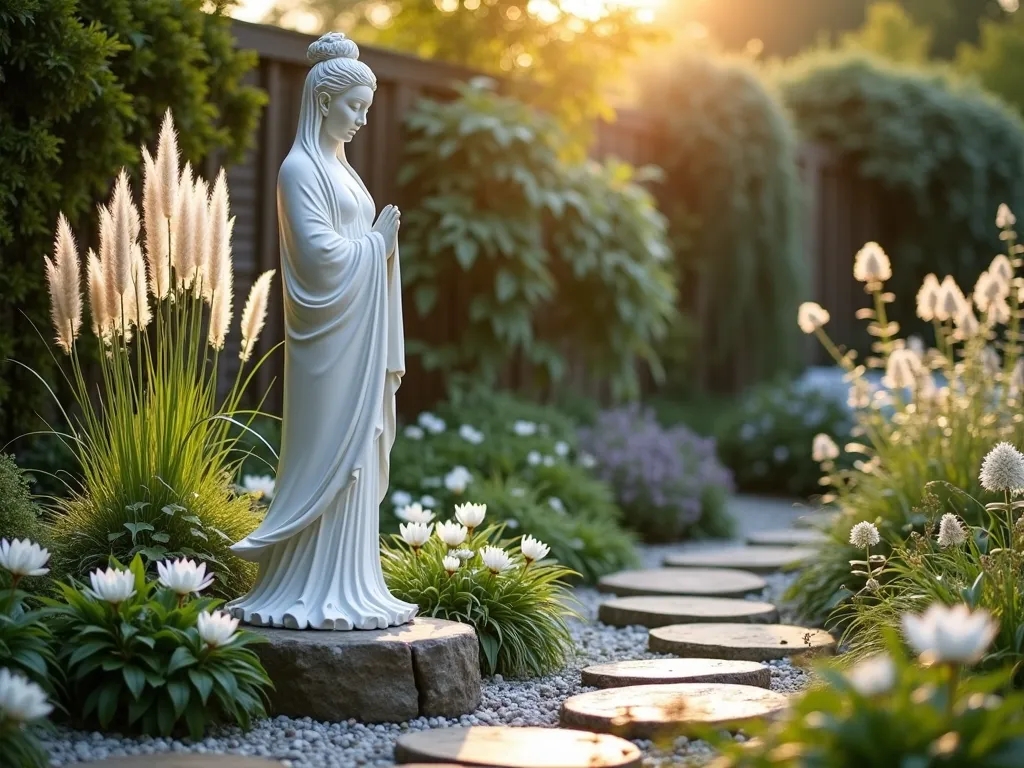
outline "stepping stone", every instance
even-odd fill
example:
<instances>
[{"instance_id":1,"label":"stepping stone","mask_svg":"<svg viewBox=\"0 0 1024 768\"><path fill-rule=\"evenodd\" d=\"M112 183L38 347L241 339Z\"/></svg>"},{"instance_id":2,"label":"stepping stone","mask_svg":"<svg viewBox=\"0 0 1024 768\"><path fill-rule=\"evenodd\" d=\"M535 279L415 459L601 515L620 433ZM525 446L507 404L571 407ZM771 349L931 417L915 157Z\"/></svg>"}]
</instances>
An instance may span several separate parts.
<instances>
[{"instance_id":1,"label":"stepping stone","mask_svg":"<svg viewBox=\"0 0 1024 768\"><path fill-rule=\"evenodd\" d=\"M707 624L685 624L651 629L649 636L649 648L652 652L669 653L682 657L715 658L731 660L764 661L806 655L833 654L837 644L829 633L823 630L776 624L738 624L711 623Z\"/></svg>"},{"instance_id":2,"label":"stepping stone","mask_svg":"<svg viewBox=\"0 0 1024 768\"><path fill-rule=\"evenodd\" d=\"M615 736L572 730L536 727L489 727L475 726L447 728L407 733L399 739L395 748L395 761L400 764L449 762L467 766L490 766L496 768L640 768L641 751L630 742Z\"/></svg>"},{"instance_id":3,"label":"stepping stone","mask_svg":"<svg viewBox=\"0 0 1024 768\"><path fill-rule=\"evenodd\" d=\"M166 754L153 754L113 758L76 765L80 768L272 768L280 766L280 762L268 759L235 755L225 755L205 753L170 753Z\"/></svg>"},{"instance_id":4,"label":"stepping stone","mask_svg":"<svg viewBox=\"0 0 1024 768\"><path fill-rule=\"evenodd\" d=\"M773 573L784 568L797 566L818 554L816 549L796 547L748 546L729 546L710 549L698 550L670 555L665 558L664 565L671 567L702 568L730 568L762 574Z\"/></svg>"},{"instance_id":5,"label":"stepping stone","mask_svg":"<svg viewBox=\"0 0 1024 768\"><path fill-rule=\"evenodd\" d=\"M745 685L687 683L667 685L651 685L613 688L572 696L564 702L561 709L561 725L606 733L614 733L628 739L642 739L685 735L702 726L731 729L753 719L770 716L783 710L787 705L787 698L781 693Z\"/></svg>"},{"instance_id":6,"label":"stepping stone","mask_svg":"<svg viewBox=\"0 0 1024 768\"><path fill-rule=\"evenodd\" d=\"M598 618L603 623L614 626L629 626L638 625L650 628L687 623L730 622L734 623L749 622L773 623L778 621L779 615L775 606L766 602L730 598L635 596L611 599L599 606Z\"/></svg>"},{"instance_id":7,"label":"stepping stone","mask_svg":"<svg viewBox=\"0 0 1024 768\"><path fill-rule=\"evenodd\" d=\"M582 670L582 685L603 688L660 684L691 683L725 683L770 688L770 669L758 662L744 661L730 661L719 659L674 658L670 659L632 660L591 666Z\"/></svg>"},{"instance_id":8,"label":"stepping stone","mask_svg":"<svg viewBox=\"0 0 1024 768\"><path fill-rule=\"evenodd\" d=\"M695 596L740 597L763 590L767 583L756 575L739 570L691 568L687 569L664 568L658 569L624 571L602 577L598 583L598 590L621 596L653 595L658 596Z\"/></svg>"},{"instance_id":9,"label":"stepping stone","mask_svg":"<svg viewBox=\"0 0 1024 768\"><path fill-rule=\"evenodd\" d=\"M747 538L747 544L755 546L774 546L803 547L820 545L828 541L828 536L820 531L808 528L800 529L781 529L750 534Z\"/></svg>"}]
</instances>

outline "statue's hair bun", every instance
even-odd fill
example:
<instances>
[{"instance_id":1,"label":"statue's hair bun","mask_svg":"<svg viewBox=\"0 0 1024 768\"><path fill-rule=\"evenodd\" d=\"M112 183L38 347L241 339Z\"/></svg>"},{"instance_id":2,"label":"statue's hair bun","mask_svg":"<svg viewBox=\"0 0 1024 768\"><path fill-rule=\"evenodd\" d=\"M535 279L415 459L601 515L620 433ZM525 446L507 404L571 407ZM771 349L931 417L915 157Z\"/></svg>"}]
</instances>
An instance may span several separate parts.
<instances>
[{"instance_id":1,"label":"statue's hair bun","mask_svg":"<svg viewBox=\"0 0 1024 768\"><path fill-rule=\"evenodd\" d=\"M310 64L314 65L320 62L338 58L359 59L359 50L357 44L340 32L329 32L308 46L307 53L307 59Z\"/></svg>"}]
</instances>

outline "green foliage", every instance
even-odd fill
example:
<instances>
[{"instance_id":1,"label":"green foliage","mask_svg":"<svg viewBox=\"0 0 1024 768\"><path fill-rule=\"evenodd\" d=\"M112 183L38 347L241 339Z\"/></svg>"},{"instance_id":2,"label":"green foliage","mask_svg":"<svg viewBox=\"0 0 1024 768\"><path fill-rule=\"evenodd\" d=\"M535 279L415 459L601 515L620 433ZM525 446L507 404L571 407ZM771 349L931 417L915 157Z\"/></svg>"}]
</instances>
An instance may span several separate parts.
<instances>
[{"instance_id":1,"label":"green foliage","mask_svg":"<svg viewBox=\"0 0 1024 768\"><path fill-rule=\"evenodd\" d=\"M395 597L419 605L421 615L465 623L474 626L480 645L480 662L484 673L515 677L539 676L562 668L573 651L573 642L565 619L576 615L571 607L572 597L564 582L575 574L564 566L546 561L527 563L513 540L503 538L504 525L495 525L474 532L461 547L475 553L450 575L442 562L449 548L435 535L421 549L413 550L396 535L382 545L382 565L387 586ZM513 558L513 567L496 574L484 566L480 553L486 545L504 548Z\"/></svg>"},{"instance_id":2,"label":"green foliage","mask_svg":"<svg viewBox=\"0 0 1024 768\"><path fill-rule=\"evenodd\" d=\"M1024 14L1017 12L1010 20L1000 23L993 21L982 21L978 45L963 44L957 49L956 65L957 69L974 77L988 91L996 95L1015 108L1019 114L1024 114L1024 70L1020 65L1024 52Z\"/></svg>"},{"instance_id":3,"label":"green foliage","mask_svg":"<svg viewBox=\"0 0 1024 768\"><path fill-rule=\"evenodd\" d=\"M61 661L67 670L69 685L68 709L77 723L157 736L185 733L198 741L211 724L225 722L249 729L253 717L265 717L266 689L272 685L256 654L248 647L264 639L241 629L226 643L212 646L203 640L197 627L200 614L212 612L223 602L212 598L181 599L173 592L148 579L141 557L136 555L129 568L135 579L135 594L117 605L95 598L76 583L61 585L61 600L46 600L55 614Z\"/></svg>"},{"instance_id":4,"label":"green foliage","mask_svg":"<svg viewBox=\"0 0 1024 768\"><path fill-rule=\"evenodd\" d=\"M54 369L42 341L33 328L47 324L47 301L40 260L50 250L53 224L60 210L77 226L96 198L108 190L110 180L120 166L136 167L140 158L134 146L152 131L165 109L172 107L184 132L181 148L193 162L222 149L237 158L254 130L264 95L241 80L255 62L253 54L235 50L222 0L212 3L193 0L15 0L0 10L0 73L5 85L0 96L0 246L5 258L0 277L0 362L10 358L29 364L50 381ZM3 361L0 379L0 434L15 437L38 429L46 403L33 377L23 369Z\"/></svg>"},{"instance_id":5,"label":"green foliage","mask_svg":"<svg viewBox=\"0 0 1024 768\"><path fill-rule=\"evenodd\" d=\"M451 381L495 382L511 361L520 360L528 384L551 389L565 375L567 348L596 375L606 377L615 394L625 395L637 390L635 357L657 366L654 342L664 333L673 308L673 287L663 261L665 252L664 225L649 195L633 182L633 170L619 163L574 165L562 159L569 143L552 118L539 114L522 102L498 95L477 82L461 88L461 97L450 103L422 102L408 120L413 136L407 144L400 180L415 205L406 210L404 221L403 279L424 330L408 343L427 369L444 371Z\"/></svg>"},{"instance_id":6,"label":"green foliage","mask_svg":"<svg viewBox=\"0 0 1024 768\"><path fill-rule=\"evenodd\" d=\"M29 478L16 464L12 455L0 453L0 538L11 540L28 538L38 543L44 543L43 527L39 518L40 510L31 497Z\"/></svg>"},{"instance_id":7,"label":"green foliage","mask_svg":"<svg viewBox=\"0 0 1024 768\"><path fill-rule=\"evenodd\" d=\"M0 668L12 669L39 685L53 702L57 702L64 692L63 674L54 652L55 642L51 629L47 622L47 611L30 604L31 596L21 588L23 584L0 590Z\"/></svg>"},{"instance_id":8,"label":"green foliage","mask_svg":"<svg viewBox=\"0 0 1024 768\"><path fill-rule=\"evenodd\" d=\"M821 493L821 469L812 457L812 443L817 434L826 434L841 445L847 441L852 426L850 414L845 404L817 390L790 381L759 387L747 394L736 408L720 422L717 433L718 453L722 460L732 471L739 489L752 492L778 493L808 497Z\"/></svg>"},{"instance_id":9,"label":"green foliage","mask_svg":"<svg viewBox=\"0 0 1024 768\"><path fill-rule=\"evenodd\" d=\"M893 683L878 693L871 693L862 679L888 677L887 672L844 675L834 668L820 667L821 683L792 700L789 709L772 723L757 723L744 729L752 738L750 743L741 745L715 734L708 735L725 756L714 763L715 768L750 768L827 766L831 768L860 768L864 766L970 766L974 768L999 768L1024 763L1024 696L1016 692L1002 697L993 693L1006 688L1009 674L1005 671L958 681L948 665L921 666L903 655L896 640L890 637Z\"/></svg>"},{"instance_id":10,"label":"green foliage","mask_svg":"<svg viewBox=\"0 0 1024 768\"><path fill-rule=\"evenodd\" d=\"M45 726L35 725L26 729L19 722L0 719L0 753L10 760L10 764L19 768L47 768L51 765L49 754L38 739L37 731Z\"/></svg>"},{"instance_id":11,"label":"green foliage","mask_svg":"<svg viewBox=\"0 0 1024 768\"><path fill-rule=\"evenodd\" d=\"M863 26L855 32L844 34L841 39L843 48L868 52L892 61L920 64L928 60L934 31L929 27L920 24L897 2L886 0L872 3L867 9L867 17Z\"/></svg>"},{"instance_id":12,"label":"green foliage","mask_svg":"<svg viewBox=\"0 0 1024 768\"><path fill-rule=\"evenodd\" d=\"M779 100L766 88L757 72L744 62L696 53L684 48L647 74L642 106L664 127L667 138L661 163L666 177L659 191L675 242L683 306L699 331L696 379L726 390L743 381L755 381L793 370L802 360L802 347L791 322L806 281L800 213L803 202L796 161L797 140Z\"/></svg>"}]
</instances>

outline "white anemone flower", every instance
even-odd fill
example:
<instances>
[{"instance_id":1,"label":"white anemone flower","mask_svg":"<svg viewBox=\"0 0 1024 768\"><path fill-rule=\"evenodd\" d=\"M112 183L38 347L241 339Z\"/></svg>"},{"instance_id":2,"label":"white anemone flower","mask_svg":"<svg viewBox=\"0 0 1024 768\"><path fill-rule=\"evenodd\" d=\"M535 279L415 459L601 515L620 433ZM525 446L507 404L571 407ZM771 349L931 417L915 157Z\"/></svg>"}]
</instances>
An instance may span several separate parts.
<instances>
[{"instance_id":1,"label":"white anemone flower","mask_svg":"<svg viewBox=\"0 0 1024 768\"><path fill-rule=\"evenodd\" d=\"M891 657L884 654L880 654L868 658L858 663L846 673L847 680L854 689L863 696L871 697L884 694L891 690L895 683L897 674L896 666Z\"/></svg>"},{"instance_id":2,"label":"white anemone flower","mask_svg":"<svg viewBox=\"0 0 1024 768\"><path fill-rule=\"evenodd\" d=\"M444 432L447 426L444 420L429 412L422 412L417 419L419 425L428 432L432 434L439 434Z\"/></svg>"},{"instance_id":3,"label":"white anemone flower","mask_svg":"<svg viewBox=\"0 0 1024 768\"><path fill-rule=\"evenodd\" d=\"M429 495L424 495L420 498L419 503L426 509L432 509L438 506L438 502L433 496Z\"/></svg>"},{"instance_id":4,"label":"white anemone flower","mask_svg":"<svg viewBox=\"0 0 1024 768\"><path fill-rule=\"evenodd\" d=\"M121 603L135 595L135 576L129 571L108 568L107 570L97 569L90 574L91 589L90 594L96 598L116 605Z\"/></svg>"},{"instance_id":5,"label":"white anemone flower","mask_svg":"<svg viewBox=\"0 0 1024 768\"><path fill-rule=\"evenodd\" d=\"M431 529L429 525L424 523L411 522L399 525L400 534L403 540L415 550L417 550L421 547L429 540L431 533Z\"/></svg>"},{"instance_id":6,"label":"white anemone flower","mask_svg":"<svg viewBox=\"0 0 1024 768\"><path fill-rule=\"evenodd\" d=\"M397 490L391 494L391 502L396 508L400 509L412 504L413 498L411 494L405 491Z\"/></svg>"},{"instance_id":7,"label":"white anemone flower","mask_svg":"<svg viewBox=\"0 0 1024 768\"><path fill-rule=\"evenodd\" d=\"M527 455L527 463L531 466L536 466L540 465L543 461L543 457L537 450L531 450Z\"/></svg>"},{"instance_id":8,"label":"white anemone flower","mask_svg":"<svg viewBox=\"0 0 1024 768\"><path fill-rule=\"evenodd\" d=\"M276 483L275 478L269 475L245 475L242 479L242 486L246 492L267 498L269 500L273 498L276 490Z\"/></svg>"},{"instance_id":9,"label":"white anemone flower","mask_svg":"<svg viewBox=\"0 0 1024 768\"><path fill-rule=\"evenodd\" d=\"M396 516L407 522L429 524L434 517L434 513L430 510L423 507L421 503L417 502L416 503L408 504L397 511Z\"/></svg>"},{"instance_id":10,"label":"white anemone flower","mask_svg":"<svg viewBox=\"0 0 1024 768\"><path fill-rule=\"evenodd\" d=\"M5 539L0 540L0 566L9 572L16 578L45 575L50 570L44 567L49 559L49 551L26 538L9 541Z\"/></svg>"},{"instance_id":11,"label":"white anemone flower","mask_svg":"<svg viewBox=\"0 0 1024 768\"><path fill-rule=\"evenodd\" d=\"M521 551L528 564L544 559L550 553L550 547L535 538L528 535L522 538L520 546Z\"/></svg>"},{"instance_id":12,"label":"white anemone flower","mask_svg":"<svg viewBox=\"0 0 1024 768\"><path fill-rule=\"evenodd\" d=\"M967 532L958 517L952 513L947 513L942 516L939 527L938 540L939 545L944 548L951 547L957 547L963 544L968 538Z\"/></svg>"},{"instance_id":13,"label":"white anemone flower","mask_svg":"<svg viewBox=\"0 0 1024 768\"><path fill-rule=\"evenodd\" d=\"M403 433L406 438L413 440L422 440L425 435L424 429L417 425L409 425L404 428Z\"/></svg>"},{"instance_id":14,"label":"white anemone flower","mask_svg":"<svg viewBox=\"0 0 1024 768\"><path fill-rule=\"evenodd\" d=\"M19 724L25 724L46 717L54 709L49 703L46 693L40 686L19 673L5 667L0 669L0 720L9 720Z\"/></svg>"},{"instance_id":15,"label":"white anemone flower","mask_svg":"<svg viewBox=\"0 0 1024 768\"><path fill-rule=\"evenodd\" d=\"M459 434L462 439L474 445L478 445L484 441L484 433L468 424L462 424L459 429Z\"/></svg>"},{"instance_id":16,"label":"white anemone flower","mask_svg":"<svg viewBox=\"0 0 1024 768\"><path fill-rule=\"evenodd\" d=\"M467 486L471 483L473 478L471 473L464 466L457 466L445 475L444 482L445 487L452 493L456 495L460 495L465 492Z\"/></svg>"},{"instance_id":17,"label":"white anemone flower","mask_svg":"<svg viewBox=\"0 0 1024 768\"><path fill-rule=\"evenodd\" d=\"M907 641L927 662L937 662L969 664L979 661L989 646L998 630L998 625L987 611L981 610L972 612L967 605L959 604L951 607L934 602L923 615L903 614L902 624Z\"/></svg>"},{"instance_id":18,"label":"white anemone flower","mask_svg":"<svg viewBox=\"0 0 1024 768\"><path fill-rule=\"evenodd\" d=\"M876 545L880 542L880 535L876 526L868 521L858 522L851 530L849 543L859 548L865 548Z\"/></svg>"},{"instance_id":19,"label":"white anemone flower","mask_svg":"<svg viewBox=\"0 0 1024 768\"><path fill-rule=\"evenodd\" d=\"M456 519L463 525L471 531L479 526L484 520L487 508L487 504L467 503L456 505L455 510Z\"/></svg>"},{"instance_id":20,"label":"white anemone flower","mask_svg":"<svg viewBox=\"0 0 1024 768\"><path fill-rule=\"evenodd\" d=\"M828 311L815 302L803 302L798 309L798 316L797 320L800 330L806 334L811 334L828 323L830 319L830 315Z\"/></svg>"},{"instance_id":21,"label":"white anemone flower","mask_svg":"<svg viewBox=\"0 0 1024 768\"><path fill-rule=\"evenodd\" d=\"M534 435L537 431L537 426L535 423L525 420L519 420L515 421L512 427L513 431L516 435L526 437Z\"/></svg>"},{"instance_id":22,"label":"white anemone flower","mask_svg":"<svg viewBox=\"0 0 1024 768\"><path fill-rule=\"evenodd\" d=\"M819 433L813 438L812 447L812 459L818 463L834 460L840 455L840 450L838 446L830 435L823 433Z\"/></svg>"},{"instance_id":23,"label":"white anemone flower","mask_svg":"<svg viewBox=\"0 0 1024 768\"><path fill-rule=\"evenodd\" d=\"M475 556L475 552L471 549L463 549L458 549L450 553L449 552L450 556L456 557L461 561L466 561L473 558Z\"/></svg>"},{"instance_id":24,"label":"white anemone flower","mask_svg":"<svg viewBox=\"0 0 1024 768\"><path fill-rule=\"evenodd\" d=\"M512 559L504 549L490 545L483 548L480 552L481 558L484 566L494 574L498 574L513 567Z\"/></svg>"},{"instance_id":25,"label":"white anemone flower","mask_svg":"<svg viewBox=\"0 0 1024 768\"><path fill-rule=\"evenodd\" d=\"M557 441L554 446L554 450L556 455L562 458L564 458L568 456L570 452L570 447L568 443L564 441Z\"/></svg>"},{"instance_id":26,"label":"white anemone flower","mask_svg":"<svg viewBox=\"0 0 1024 768\"><path fill-rule=\"evenodd\" d=\"M984 489L993 492L1009 492L1016 496L1024 492L1024 454L1008 442L1000 442L984 458L980 473L980 481Z\"/></svg>"},{"instance_id":27,"label":"white anemone flower","mask_svg":"<svg viewBox=\"0 0 1024 768\"><path fill-rule=\"evenodd\" d=\"M460 567L462 562L458 557L451 555L443 557L442 565L449 575L453 575Z\"/></svg>"},{"instance_id":28,"label":"white anemone flower","mask_svg":"<svg viewBox=\"0 0 1024 768\"><path fill-rule=\"evenodd\" d=\"M197 627L200 638L209 646L215 648L223 646L232 642L240 620L220 611L211 613L205 612L200 613L197 618Z\"/></svg>"},{"instance_id":29,"label":"white anemone flower","mask_svg":"<svg viewBox=\"0 0 1024 768\"><path fill-rule=\"evenodd\" d=\"M209 586L214 580L213 573L207 575L205 562L197 564L194 560L180 559L174 561L166 560L157 563L159 582L165 587L182 596L200 592Z\"/></svg>"},{"instance_id":30,"label":"white anemone flower","mask_svg":"<svg viewBox=\"0 0 1024 768\"><path fill-rule=\"evenodd\" d=\"M437 537L451 549L457 548L464 543L468 535L468 530L466 526L454 521L447 521L443 522L438 522L435 526Z\"/></svg>"},{"instance_id":31,"label":"white anemone flower","mask_svg":"<svg viewBox=\"0 0 1024 768\"><path fill-rule=\"evenodd\" d=\"M891 264L888 256L879 244L875 242L868 242L858 252L855 257L853 273L856 280L866 283L883 282L890 279L892 275Z\"/></svg>"}]
</instances>

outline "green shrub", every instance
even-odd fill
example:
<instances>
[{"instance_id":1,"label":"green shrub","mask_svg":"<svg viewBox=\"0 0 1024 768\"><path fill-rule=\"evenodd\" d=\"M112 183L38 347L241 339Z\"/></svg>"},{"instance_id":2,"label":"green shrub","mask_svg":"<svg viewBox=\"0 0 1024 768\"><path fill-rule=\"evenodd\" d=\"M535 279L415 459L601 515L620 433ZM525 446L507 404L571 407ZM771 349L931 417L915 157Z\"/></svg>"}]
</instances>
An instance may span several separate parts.
<instances>
[{"instance_id":1,"label":"green shrub","mask_svg":"<svg viewBox=\"0 0 1024 768\"><path fill-rule=\"evenodd\" d=\"M41 511L31 497L29 477L16 464L12 455L0 453L0 539L30 539L36 542L45 543L40 515Z\"/></svg>"},{"instance_id":2,"label":"green shrub","mask_svg":"<svg viewBox=\"0 0 1024 768\"><path fill-rule=\"evenodd\" d=\"M802 360L802 345L790 322L806 283L800 214L803 202L796 160L797 141L784 109L749 64L686 50L665 58L662 67L652 69L645 78L642 107L664 127L666 142L660 161L665 173L659 192L675 245L684 311L693 317L702 354L694 360L697 380L724 388L793 371Z\"/></svg>"},{"instance_id":3,"label":"green shrub","mask_svg":"<svg viewBox=\"0 0 1024 768\"><path fill-rule=\"evenodd\" d=\"M732 471L739 489L750 492L780 493L807 497L821 493L821 469L812 456L812 446L816 435L825 434L840 444L846 442L852 426L850 414L845 404L826 394L791 381L758 387L744 397L738 407L729 413L717 427L718 455Z\"/></svg>"},{"instance_id":4,"label":"green shrub","mask_svg":"<svg viewBox=\"0 0 1024 768\"><path fill-rule=\"evenodd\" d=\"M465 561L452 554L449 547L434 534L422 547L413 548L398 534L382 545L382 564L387 585L396 598L419 605L420 615L467 623L475 628L480 645L480 661L484 674L501 674L512 678L543 675L561 668L573 651L573 642L566 623L568 617L575 615L570 606L572 598L564 582L574 573L563 566L545 561L529 562L522 555L519 542L504 538L504 525L492 525L482 529L478 527L459 547L459 552L466 555ZM487 547L503 550L509 559L506 569L498 571L483 560ZM447 555L454 558L447 567L444 559Z\"/></svg>"}]
</instances>

